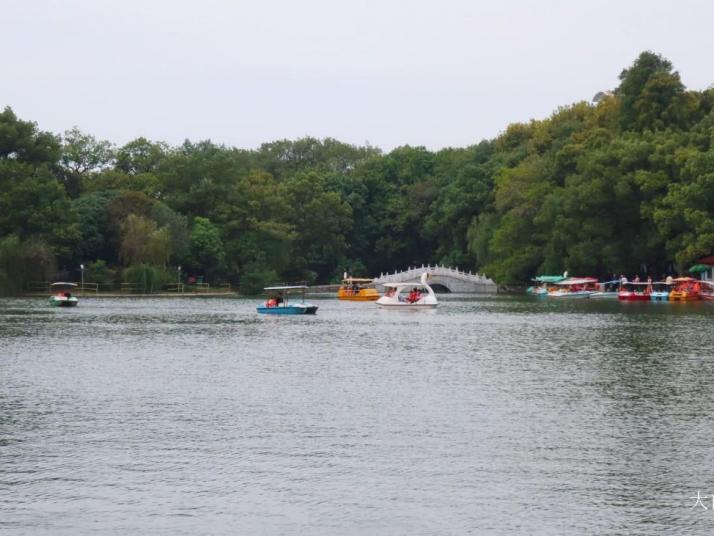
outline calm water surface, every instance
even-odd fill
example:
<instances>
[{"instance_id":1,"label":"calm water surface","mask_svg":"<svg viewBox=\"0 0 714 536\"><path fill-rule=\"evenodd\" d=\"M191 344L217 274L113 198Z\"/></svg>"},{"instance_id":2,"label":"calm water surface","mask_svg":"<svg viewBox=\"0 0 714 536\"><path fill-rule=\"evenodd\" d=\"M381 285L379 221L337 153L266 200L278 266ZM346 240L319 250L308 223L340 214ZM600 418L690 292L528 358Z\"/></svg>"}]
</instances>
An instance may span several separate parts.
<instances>
[{"instance_id":1,"label":"calm water surface","mask_svg":"<svg viewBox=\"0 0 714 536\"><path fill-rule=\"evenodd\" d=\"M0 531L3 535L168 534L496 534L625 534L632 535L711 534L714 529L714 354L714 304L624 304L590 300L556 301L448 296L437 311L385 311L375 306L321 299L317 317L274 318L256 315L254 299L83 299L77 309L50 309L44 300L1 300L0 308ZM697 491L709 497L705 509L692 509Z\"/></svg>"}]
</instances>

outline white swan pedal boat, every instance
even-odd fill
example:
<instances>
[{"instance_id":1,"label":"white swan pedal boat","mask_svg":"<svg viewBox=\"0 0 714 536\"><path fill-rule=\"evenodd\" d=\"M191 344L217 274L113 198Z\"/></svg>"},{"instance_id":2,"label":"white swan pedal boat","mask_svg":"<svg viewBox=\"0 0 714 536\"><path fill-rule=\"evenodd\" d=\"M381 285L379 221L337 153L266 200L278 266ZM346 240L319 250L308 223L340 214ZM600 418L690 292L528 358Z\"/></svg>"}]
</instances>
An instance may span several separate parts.
<instances>
[{"instance_id":1,"label":"white swan pedal boat","mask_svg":"<svg viewBox=\"0 0 714 536\"><path fill-rule=\"evenodd\" d=\"M415 309L426 308L434 308L438 306L438 302L434 292L427 282L428 275L425 271L421 276L419 283L412 282L400 283L384 283L385 293L376 301L377 305L384 307L405 308L411 308Z\"/></svg>"}]
</instances>

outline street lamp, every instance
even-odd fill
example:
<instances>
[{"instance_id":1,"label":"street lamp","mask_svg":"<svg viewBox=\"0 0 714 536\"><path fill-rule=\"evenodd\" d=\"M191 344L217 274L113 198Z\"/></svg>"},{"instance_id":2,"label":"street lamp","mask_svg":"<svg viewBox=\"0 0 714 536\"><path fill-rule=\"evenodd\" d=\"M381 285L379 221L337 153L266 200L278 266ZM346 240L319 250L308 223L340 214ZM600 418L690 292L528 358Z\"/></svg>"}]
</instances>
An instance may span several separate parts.
<instances>
[{"instance_id":1,"label":"street lamp","mask_svg":"<svg viewBox=\"0 0 714 536\"><path fill-rule=\"evenodd\" d=\"M178 265L177 270L177 293L180 292L181 284L181 267L182 266Z\"/></svg>"},{"instance_id":2,"label":"street lamp","mask_svg":"<svg viewBox=\"0 0 714 536\"><path fill-rule=\"evenodd\" d=\"M85 267L84 264L80 264L81 276L81 288L83 294L84 288L84 271Z\"/></svg>"}]
</instances>

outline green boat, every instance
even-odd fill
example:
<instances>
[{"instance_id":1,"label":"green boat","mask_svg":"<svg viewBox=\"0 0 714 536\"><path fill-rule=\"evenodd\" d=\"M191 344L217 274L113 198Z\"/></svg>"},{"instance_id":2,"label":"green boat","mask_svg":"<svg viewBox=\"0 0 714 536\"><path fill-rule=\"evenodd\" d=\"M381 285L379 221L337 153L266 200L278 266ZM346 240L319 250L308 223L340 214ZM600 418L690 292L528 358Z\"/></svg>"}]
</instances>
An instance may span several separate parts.
<instances>
[{"instance_id":1,"label":"green boat","mask_svg":"<svg viewBox=\"0 0 714 536\"><path fill-rule=\"evenodd\" d=\"M54 294L49 299L50 306L61 307L70 307L77 306L78 302L78 298L72 295L71 291L78 286L74 283L61 282L57 282L50 285L50 289Z\"/></svg>"}]
</instances>

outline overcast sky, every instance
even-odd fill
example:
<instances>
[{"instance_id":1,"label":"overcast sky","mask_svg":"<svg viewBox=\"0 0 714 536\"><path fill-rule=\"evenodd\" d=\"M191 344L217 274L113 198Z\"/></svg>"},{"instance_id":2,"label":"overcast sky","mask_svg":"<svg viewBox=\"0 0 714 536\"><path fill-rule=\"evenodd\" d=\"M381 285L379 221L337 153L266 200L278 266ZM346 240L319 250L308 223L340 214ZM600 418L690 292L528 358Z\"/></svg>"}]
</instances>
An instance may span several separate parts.
<instances>
[{"instance_id":1,"label":"overcast sky","mask_svg":"<svg viewBox=\"0 0 714 536\"><path fill-rule=\"evenodd\" d=\"M703 89L714 83L714 2L689 0L668 1L652 0L589 1L461 0L404 1L274 0L115 0L0 0L0 108L9 105L22 119L36 121L42 129L60 133L75 125L99 138L121 144L140 136L177 144L185 139L206 140L251 149L266 141L310 135L389 149L406 144L437 148L469 145L497 135L511 122L548 117L558 106L592 98L597 91L616 87L619 73L643 50L654 50L671 60L689 89Z\"/></svg>"}]
</instances>

